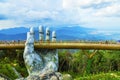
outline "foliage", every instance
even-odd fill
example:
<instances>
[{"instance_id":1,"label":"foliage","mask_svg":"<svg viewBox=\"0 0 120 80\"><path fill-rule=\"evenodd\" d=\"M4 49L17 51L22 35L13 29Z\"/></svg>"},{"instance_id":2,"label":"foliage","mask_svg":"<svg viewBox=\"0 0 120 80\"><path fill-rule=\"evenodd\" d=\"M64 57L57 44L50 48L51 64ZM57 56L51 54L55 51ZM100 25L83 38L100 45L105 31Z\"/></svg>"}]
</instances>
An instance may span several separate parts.
<instances>
[{"instance_id":1,"label":"foliage","mask_svg":"<svg viewBox=\"0 0 120 80\"><path fill-rule=\"evenodd\" d=\"M76 53L71 53L65 50L61 51L63 50L60 50L59 55L60 63L59 61L59 66L63 68L59 68L59 71L62 72L64 71L73 75L73 77L76 77L72 74L78 73L81 76L83 76L91 74L97 74L103 72L119 71L120 71L120 51L103 50L99 50L93 55L95 56L89 57L95 52L92 50L87 50L85 51L81 50L74 52Z\"/></svg>"},{"instance_id":2,"label":"foliage","mask_svg":"<svg viewBox=\"0 0 120 80\"><path fill-rule=\"evenodd\" d=\"M9 64L3 64L5 65L1 64L0 65L0 74L4 74L5 75L13 80L13 79L17 78L17 76L12 69L11 65Z\"/></svg>"},{"instance_id":3,"label":"foliage","mask_svg":"<svg viewBox=\"0 0 120 80\"><path fill-rule=\"evenodd\" d=\"M15 69L18 73L24 77L26 77L28 74L25 66L24 63L22 56L23 50L0 50L0 58L1 56L0 61L0 74L8 76L9 78L13 80L19 77L17 76L19 75L16 75L15 71L12 69L15 68Z\"/></svg>"},{"instance_id":4,"label":"foliage","mask_svg":"<svg viewBox=\"0 0 120 80\"><path fill-rule=\"evenodd\" d=\"M82 76L77 75L75 79L73 80L120 80L120 72L112 72L114 73L110 72L108 73L103 73L95 74L84 76L80 77Z\"/></svg>"},{"instance_id":5,"label":"foliage","mask_svg":"<svg viewBox=\"0 0 120 80\"><path fill-rule=\"evenodd\" d=\"M115 80L113 79L118 80L120 79L120 51L104 50L99 50L94 54L92 54L96 51L92 50L79 50L71 51L73 50L68 50L62 49L64 50L58 50L59 56L59 71L63 73L67 73L72 75L73 78L75 78L75 80ZM28 74L24 63L23 56L23 50L0 50L0 74L1 74L5 75L14 80L16 78L18 78L18 75L16 75L12 68L15 68L18 73L24 77L28 76ZM92 55L94 56L91 56ZM115 71L117 72L114 72ZM114 73L111 73L112 72ZM116 76L118 77L115 77Z\"/></svg>"}]
</instances>

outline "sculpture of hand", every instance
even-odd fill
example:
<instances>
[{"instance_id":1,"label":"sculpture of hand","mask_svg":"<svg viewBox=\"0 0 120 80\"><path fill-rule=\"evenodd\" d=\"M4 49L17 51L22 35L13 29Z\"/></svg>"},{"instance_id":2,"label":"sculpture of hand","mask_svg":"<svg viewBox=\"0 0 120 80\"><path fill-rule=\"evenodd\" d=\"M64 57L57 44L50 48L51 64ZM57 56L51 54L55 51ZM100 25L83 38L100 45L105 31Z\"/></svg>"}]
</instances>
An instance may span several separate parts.
<instances>
[{"instance_id":1,"label":"sculpture of hand","mask_svg":"<svg viewBox=\"0 0 120 80\"><path fill-rule=\"evenodd\" d=\"M31 31L27 33L27 39L25 44L25 48L24 51L23 56L27 70L28 70L29 75L42 74L44 72L52 71L54 72L58 70L58 53L56 49L34 49L34 33L35 35L34 30L32 27L30 30ZM42 41L43 41L44 37L44 31L42 26L39 26L39 40ZM46 30L46 41L50 41L50 31L48 27ZM54 30L52 33L52 41L56 41L56 34Z\"/></svg>"}]
</instances>

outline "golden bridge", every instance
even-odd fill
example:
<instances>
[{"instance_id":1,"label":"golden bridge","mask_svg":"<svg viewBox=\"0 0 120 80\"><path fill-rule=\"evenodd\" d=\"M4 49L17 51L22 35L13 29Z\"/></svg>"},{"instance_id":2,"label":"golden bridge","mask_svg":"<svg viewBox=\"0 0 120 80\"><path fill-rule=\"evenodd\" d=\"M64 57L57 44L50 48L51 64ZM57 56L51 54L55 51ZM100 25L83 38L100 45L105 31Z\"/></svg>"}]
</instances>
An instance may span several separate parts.
<instances>
[{"instance_id":1,"label":"golden bridge","mask_svg":"<svg viewBox=\"0 0 120 80\"><path fill-rule=\"evenodd\" d=\"M116 44L108 43L110 44L106 43L88 43L74 42L38 42L34 43L35 50L36 49L88 49L103 50L120 50L120 44ZM0 45L0 49L24 49L25 45L25 43L8 43L10 44L5 43L1 43Z\"/></svg>"}]
</instances>

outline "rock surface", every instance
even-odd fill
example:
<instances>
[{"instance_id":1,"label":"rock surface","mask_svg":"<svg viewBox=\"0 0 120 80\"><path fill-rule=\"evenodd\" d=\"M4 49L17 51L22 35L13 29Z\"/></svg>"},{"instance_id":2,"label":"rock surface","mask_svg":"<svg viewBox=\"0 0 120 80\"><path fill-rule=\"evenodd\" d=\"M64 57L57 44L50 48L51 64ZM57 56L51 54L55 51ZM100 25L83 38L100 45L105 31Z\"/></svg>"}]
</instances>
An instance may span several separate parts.
<instances>
[{"instance_id":1,"label":"rock surface","mask_svg":"<svg viewBox=\"0 0 120 80\"><path fill-rule=\"evenodd\" d=\"M0 77L0 80L8 80L2 77Z\"/></svg>"},{"instance_id":2,"label":"rock surface","mask_svg":"<svg viewBox=\"0 0 120 80\"><path fill-rule=\"evenodd\" d=\"M58 72L53 72L47 71L49 72L46 72L42 74L30 75L26 78L15 79L18 80L63 80L62 74Z\"/></svg>"},{"instance_id":3,"label":"rock surface","mask_svg":"<svg viewBox=\"0 0 120 80\"><path fill-rule=\"evenodd\" d=\"M62 80L73 80L72 76L69 74L65 74L64 73L63 78Z\"/></svg>"},{"instance_id":4,"label":"rock surface","mask_svg":"<svg viewBox=\"0 0 120 80\"><path fill-rule=\"evenodd\" d=\"M30 32L27 33L27 39L25 45L24 53L23 56L27 70L28 70L29 76L26 78L22 78L16 80L62 80L62 74L55 71L59 70L58 69L58 51L55 49L44 49L34 50L34 29L32 28L31 27ZM50 31L48 27L46 30L46 40L49 41L50 39ZM53 32L54 41L57 39L55 39L56 37L55 32ZM39 28L40 32L40 34L43 33L42 30L42 28ZM42 40L43 38L41 37L44 37L40 35L40 39Z\"/></svg>"},{"instance_id":5,"label":"rock surface","mask_svg":"<svg viewBox=\"0 0 120 80\"><path fill-rule=\"evenodd\" d=\"M28 70L29 76L27 78L23 78L17 79L15 80L71 80L73 79L69 76L65 76L64 78L66 79L63 79L63 77L61 73L57 72L58 68L58 51L55 49L42 49L34 50L34 29L32 28L31 27L30 32L27 33L27 39L25 45L24 53L23 56L27 70ZM48 27L46 30L46 41L49 41L50 39L50 31ZM39 27L40 40L43 40L43 28L41 27ZM55 31L53 31L52 36L52 41L55 42L56 40L56 35Z\"/></svg>"},{"instance_id":6,"label":"rock surface","mask_svg":"<svg viewBox=\"0 0 120 80\"><path fill-rule=\"evenodd\" d=\"M25 44L25 48L23 57L29 74L30 75L40 74L43 73L47 71L57 71L58 69L58 54L57 50L53 49L55 50L46 49L42 49L35 51L34 48L34 30L32 29L29 30L31 31L27 33L27 40ZM49 31L47 27L46 34L47 33L48 33L47 31ZM48 34L47 37L49 36Z\"/></svg>"},{"instance_id":7,"label":"rock surface","mask_svg":"<svg viewBox=\"0 0 120 80\"><path fill-rule=\"evenodd\" d=\"M6 76L2 74L0 74L0 80L12 80L10 79Z\"/></svg>"}]
</instances>

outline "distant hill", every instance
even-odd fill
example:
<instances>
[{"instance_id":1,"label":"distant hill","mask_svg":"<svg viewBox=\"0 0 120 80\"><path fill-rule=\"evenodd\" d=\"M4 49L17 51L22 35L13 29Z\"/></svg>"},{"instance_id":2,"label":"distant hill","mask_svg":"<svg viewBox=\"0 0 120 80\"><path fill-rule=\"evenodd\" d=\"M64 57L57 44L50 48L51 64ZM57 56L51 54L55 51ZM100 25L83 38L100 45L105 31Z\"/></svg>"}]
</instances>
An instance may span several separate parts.
<instances>
[{"instance_id":1,"label":"distant hill","mask_svg":"<svg viewBox=\"0 0 120 80\"><path fill-rule=\"evenodd\" d=\"M25 33L29 31L29 28L21 27L15 27L17 28L12 28L4 29L0 30L0 33L10 35L18 34Z\"/></svg>"},{"instance_id":2,"label":"distant hill","mask_svg":"<svg viewBox=\"0 0 120 80\"><path fill-rule=\"evenodd\" d=\"M52 31L55 30L57 34L57 39L60 40L109 40L113 39L115 40L119 40L120 38L119 34L115 34L107 35L103 33L97 33L97 30L96 29L86 28L78 26L69 27L67 26L65 27L50 27L51 32ZM0 40L26 40L26 35L29 30L29 28L21 27L17 27L19 28L12 28L0 30ZM35 28L35 37L37 41L38 39L38 30L39 29ZM44 30L45 32L45 29Z\"/></svg>"}]
</instances>

